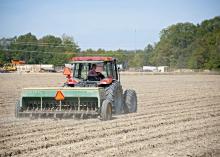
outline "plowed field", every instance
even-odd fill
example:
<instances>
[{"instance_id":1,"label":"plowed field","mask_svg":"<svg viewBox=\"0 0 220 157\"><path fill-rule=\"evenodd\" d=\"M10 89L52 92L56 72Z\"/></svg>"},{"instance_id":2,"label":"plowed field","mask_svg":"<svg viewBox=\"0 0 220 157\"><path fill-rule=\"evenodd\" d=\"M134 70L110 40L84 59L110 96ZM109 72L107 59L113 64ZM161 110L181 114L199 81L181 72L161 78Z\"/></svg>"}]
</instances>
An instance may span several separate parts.
<instances>
[{"instance_id":1,"label":"plowed field","mask_svg":"<svg viewBox=\"0 0 220 157\"><path fill-rule=\"evenodd\" d=\"M201 157L210 156L220 156L220 75L214 75L122 75L121 79L124 89L131 88L136 90L138 97L138 112L132 114L120 115L114 116L113 120L104 122L98 119L74 120L76 119L65 120L43 119L18 119L14 118L14 106L23 87L50 86L61 86L65 79L62 74L0 74L0 156L103 156L159 156L163 157L168 156L197 156Z\"/></svg>"}]
</instances>

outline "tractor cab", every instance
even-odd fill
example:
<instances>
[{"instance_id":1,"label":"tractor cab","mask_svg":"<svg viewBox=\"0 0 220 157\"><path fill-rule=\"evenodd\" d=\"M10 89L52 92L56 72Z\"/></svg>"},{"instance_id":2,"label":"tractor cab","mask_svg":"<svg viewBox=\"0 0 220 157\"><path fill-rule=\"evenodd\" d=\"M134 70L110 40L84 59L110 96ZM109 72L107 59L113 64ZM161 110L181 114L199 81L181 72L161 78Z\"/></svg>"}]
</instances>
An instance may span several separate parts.
<instances>
[{"instance_id":1,"label":"tractor cab","mask_svg":"<svg viewBox=\"0 0 220 157\"><path fill-rule=\"evenodd\" d=\"M67 81L64 86L72 86L70 87L78 86L82 87L95 86L105 86L110 84L114 81L119 79L118 75L118 71L116 61L117 60L111 57L74 57L71 62L72 68L68 70L71 71L66 73L65 74L66 69L64 70L64 74L67 75Z\"/></svg>"}]
</instances>

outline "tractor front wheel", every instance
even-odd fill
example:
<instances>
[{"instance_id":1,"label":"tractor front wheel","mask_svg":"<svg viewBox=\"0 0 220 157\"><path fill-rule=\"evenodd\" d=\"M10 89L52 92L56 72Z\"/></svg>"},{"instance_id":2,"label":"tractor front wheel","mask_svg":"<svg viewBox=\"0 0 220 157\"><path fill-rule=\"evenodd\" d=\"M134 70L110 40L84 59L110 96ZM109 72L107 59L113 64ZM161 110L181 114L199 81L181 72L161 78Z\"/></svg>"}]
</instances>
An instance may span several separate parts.
<instances>
[{"instance_id":1,"label":"tractor front wheel","mask_svg":"<svg viewBox=\"0 0 220 157\"><path fill-rule=\"evenodd\" d=\"M137 99L136 92L133 90L126 90L124 93L124 113L130 113L137 112Z\"/></svg>"},{"instance_id":2,"label":"tractor front wheel","mask_svg":"<svg viewBox=\"0 0 220 157\"><path fill-rule=\"evenodd\" d=\"M104 121L111 120L112 116L112 106L110 101L108 100L104 100L102 104L101 111L101 119Z\"/></svg>"}]
</instances>

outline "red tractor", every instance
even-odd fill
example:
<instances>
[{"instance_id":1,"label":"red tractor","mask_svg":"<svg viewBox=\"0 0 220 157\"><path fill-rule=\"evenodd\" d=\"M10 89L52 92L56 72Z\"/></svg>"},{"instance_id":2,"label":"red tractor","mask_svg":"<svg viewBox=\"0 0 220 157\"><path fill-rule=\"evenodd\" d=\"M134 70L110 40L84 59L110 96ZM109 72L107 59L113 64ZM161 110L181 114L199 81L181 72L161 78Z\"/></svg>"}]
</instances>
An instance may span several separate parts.
<instances>
[{"instance_id":1,"label":"red tractor","mask_svg":"<svg viewBox=\"0 0 220 157\"><path fill-rule=\"evenodd\" d=\"M72 78L68 73L67 78L68 78L66 84L65 82L65 86L76 87L102 87L105 89L105 93L106 99L110 102L112 110L112 113L118 114L123 113L127 113L136 112L137 110L137 99L136 92L133 90L126 90L123 95L123 93L122 84L121 86L120 79L119 70L117 67L116 59L115 59L111 57L74 57L71 62L73 66L73 74ZM91 71L95 68L95 70L96 74L90 75Z\"/></svg>"},{"instance_id":2,"label":"red tractor","mask_svg":"<svg viewBox=\"0 0 220 157\"><path fill-rule=\"evenodd\" d=\"M62 117L66 116L71 117L75 115L100 115L102 120L110 120L113 114L131 113L137 111L137 99L136 92L130 89L123 92L122 86L120 80L119 70L117 67L116 59L109 57L74 57L70 63L72 68L64 68L64 76L66 74L67 80L63 87L41 88L31 88L23 89L22 95L17 108L16 109L16 115L20 117L31 114L32 115L42 116L54 114L56 116L58 115Z\"/></svg>"}]
</instances>

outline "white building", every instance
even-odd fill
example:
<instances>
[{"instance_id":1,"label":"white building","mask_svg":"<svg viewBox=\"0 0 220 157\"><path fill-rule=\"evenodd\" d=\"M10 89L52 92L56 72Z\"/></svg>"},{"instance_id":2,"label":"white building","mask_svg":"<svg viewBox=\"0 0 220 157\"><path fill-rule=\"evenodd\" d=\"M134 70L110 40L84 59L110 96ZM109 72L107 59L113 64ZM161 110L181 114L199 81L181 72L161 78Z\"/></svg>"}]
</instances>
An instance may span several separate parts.
<instances>
[{"instance_id":1,"label":"white building","mask_svg":"<svg viewBox=\"0 0 220 157\"><path fill-rule=\"evenodd\" d=\"M168 66L158 66L157 68L158 72L168 72Z\"/></svg>"},{"instance_id":2,"label":"white building","mask_svg":"<svg viewBox=\"0 0 220 157\"><path fill-rule=\"evenodd\" d=\"M168 68L170 67L167 66L157 66L159 67L153 66L143 66L143 71L148 72L168 72Z\"/></svg>"},{"instance_id":3,"label":"white building","mask_svg":"<svg viewBox=\"0 0 220 157\"><path fill-rule=\"evenodd\" d=\"M123 70L123 64L117 64L117 68L120 68L118 69Z\"/></svg>"},{"instance_id":4,"label":"white building","mask_svg":"<svg viewBox=\"0 0 220 157\"><path fill-rule=\"evenodd\" d=\"M143 66L143 71L150 72L157 72L157 67L155 66Z\"/></svg>"},{"instance_id":5,"label":"white building","mask_svg":"<svg viewBox=\"0 0 220 157\"><path fill-rule=\"evenodd\" d=\"M41 72L42 70L49 71L53 71L54 69L54 65L48 64L23 64L21 65L16 65L17 71L20 72Z\"/></svg>"}]
</instances>

